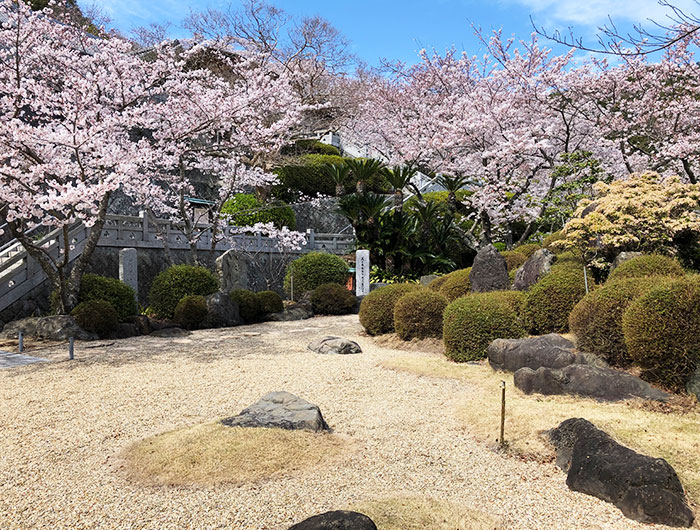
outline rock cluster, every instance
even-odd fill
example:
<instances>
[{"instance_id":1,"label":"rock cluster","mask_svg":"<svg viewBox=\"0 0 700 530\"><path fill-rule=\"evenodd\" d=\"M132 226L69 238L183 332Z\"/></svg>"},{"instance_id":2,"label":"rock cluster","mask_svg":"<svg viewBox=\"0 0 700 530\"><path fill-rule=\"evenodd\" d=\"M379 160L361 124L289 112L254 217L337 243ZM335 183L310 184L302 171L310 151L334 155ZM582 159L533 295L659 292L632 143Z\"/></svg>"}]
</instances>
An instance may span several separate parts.
<instances>
[{"instance_id":1,"label":"rock cluster","mask_svg":"<svg viewBox=\"0 0 700 530\"><path fill-rule=\"evenodd\" d=\"M315 352L323 354L341 354L339 355L361 353L362 351L360 346L356 342L333 336L328 336L324 338L313 342L308 345L308 349Z\"/></svg>"}]
</instances>

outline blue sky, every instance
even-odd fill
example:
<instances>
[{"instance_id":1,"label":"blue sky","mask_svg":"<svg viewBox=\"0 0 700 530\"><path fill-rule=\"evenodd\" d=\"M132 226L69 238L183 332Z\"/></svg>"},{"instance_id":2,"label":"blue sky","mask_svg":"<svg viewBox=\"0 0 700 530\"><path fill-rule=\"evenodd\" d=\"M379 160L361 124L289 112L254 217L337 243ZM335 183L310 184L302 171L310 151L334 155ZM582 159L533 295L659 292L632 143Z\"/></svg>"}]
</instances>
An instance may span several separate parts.
<instances>
[{"instance_id":1,"label":"blue sky","mask_svg":"<svg viewBox=\"0 0 700 530\"><path fill-rule=\"evenodd\" d=\"M444 50L452 46L473 53L479 53L478 41L474 38L470 23L474 23L486 30L502 28L505 35L515 34L519 38L527 38L532 31L530 16L534 17L536 23L550 29L564 30L573 25L576 33L595 45L596 28L606 22L608 15L612 16L619 28L630 28L633 23L643 23L653 29L648 19L665 22L669 12L655 0L495 0L489 1L467 0L272 0L273 4L295 15L319 15L327 19L347 36L352 44L354 53L370 65L378 65L381 57L415 63L417 51L422 48ZM229 4L239 5L241 0L198 0L187 2L172 0L79 0L80 5L93 3L102 8L112 20L112 26L127 34L132 28L154 22L162 23L168 21L172 23L171 36L183 36L180 24L190 11L211 8L225 9ZM687 11L699 14L700 8L693 0L677 0L673 3Z\"/></svg>"}]
</instances>

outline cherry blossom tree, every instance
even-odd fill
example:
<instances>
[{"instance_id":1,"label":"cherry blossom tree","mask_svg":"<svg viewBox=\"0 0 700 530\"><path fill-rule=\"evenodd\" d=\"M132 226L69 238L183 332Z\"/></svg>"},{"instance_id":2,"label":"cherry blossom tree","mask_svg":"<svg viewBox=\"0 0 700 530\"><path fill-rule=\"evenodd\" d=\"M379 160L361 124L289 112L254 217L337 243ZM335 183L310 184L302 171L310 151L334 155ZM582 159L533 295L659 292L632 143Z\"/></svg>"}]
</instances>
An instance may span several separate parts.
<instances>
[{"instance_id":1,"label":"cherry blossom tree","mask_svg":"<svg viewBox=\"0 0 700 530\"><path fill-rule=\"evenodd\" d=\"M13 236L18 239L47 275L55 293L56 310L67 313L76 304L80 281L99 239L112 195L120 188L138 189L142 195L148 195L149 181L140 173L139 161L150 158L152 149L146 140L135 138L133 132L152 87L138 60L128 53L131 45L119 39L97 39L68 23L53 20L51 9L33 13L23 2L1 0L0 6L3 22L0 28L0 193L0 210ZM37 225L58 230L62 247L57 256L33 241L29 233ZM71 227L82 222L88 232L84 247L72 264L70 259L73 245L69 235Z\"/></svg>"}]
</instances>

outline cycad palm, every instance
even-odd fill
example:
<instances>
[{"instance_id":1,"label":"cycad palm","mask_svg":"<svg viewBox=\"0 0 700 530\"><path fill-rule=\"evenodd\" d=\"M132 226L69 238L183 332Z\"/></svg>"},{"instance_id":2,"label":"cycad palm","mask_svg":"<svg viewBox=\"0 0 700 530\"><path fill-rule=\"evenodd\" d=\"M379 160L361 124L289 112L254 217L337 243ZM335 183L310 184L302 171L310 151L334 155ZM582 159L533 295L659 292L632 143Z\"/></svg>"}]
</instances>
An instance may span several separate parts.
<instances>
[{"instance_id":1,"label":"cycad palm","mask_svg":"<svg viewBox=\"0 0 700 530\"><path fill-rule=\"evenodd\" d=\"M324 167L325 173L331 178L335 185L335 193L336 197L343 197L345 190L345 185L349 179L350 169L347 165L340 165L330 164Z\"/></svg>"},{"instance_id":2,"label":"cycad palm","mask_svg":"<svg viewBox=\"0 0 700 530\"><path fill-rule=\"evenodd\" d=\"M456 197L456 192L462 189L470 183L472 183L470 179L466 177L460 176L438 175L436 179L438 184L446 189L448 193L448 205L451 211L455 212L460 208Z\"/></svg>"},{"instance_id":3,"label":"cycad palm","mask_svg":"<svg viewBox=\"0 0 700 530\"><path fill-rule=\"evenodd\" d=\"M403 189L409 186L417 171L410 166L400 167L396 165L393 169L385 168L381 171L382 175L392 188L394 192L394 206L397 211L402 210L404 196L403 193Z\"/></svg>"},{"instance_id":4,"label":"cycad palm","mask_svg":"<svg viewBox=\"0 0 700 530\"><path fill-rule=\"evenodd\" d=\"M365 182L380 172L380 170L384 167L383 162L375 159L351 159L345 161L346 166L347 166L357 182L357 193L363 194L365 190Z\"/></svg>"}]
</instances>

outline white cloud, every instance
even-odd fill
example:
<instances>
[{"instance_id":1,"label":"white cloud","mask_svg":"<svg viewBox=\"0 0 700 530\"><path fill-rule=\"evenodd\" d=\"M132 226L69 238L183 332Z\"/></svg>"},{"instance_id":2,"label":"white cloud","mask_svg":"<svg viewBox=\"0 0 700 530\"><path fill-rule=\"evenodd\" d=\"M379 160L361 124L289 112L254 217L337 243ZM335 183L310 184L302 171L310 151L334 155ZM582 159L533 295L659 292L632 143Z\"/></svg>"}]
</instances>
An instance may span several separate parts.
<instances>
[{"instance_id":1,"label":"white cloud","mask_svg":"<svg viewBox=\"0 0 700 530\"><path fill-rule=\"evenodd\" d=\"M520 5L530 10L532 15L537 19L543 18L550 22L569 25L577 25L598 26L607 22L609 15L615 23L629 22L650 25L649 19L661 24L670 24L669 15L673 15L670 9L659 4L657 0L503 0L505 4ZM673 4L687 13L699 14L700 7L695 0L674 0Z\"/></svg>"}]
</instances>

